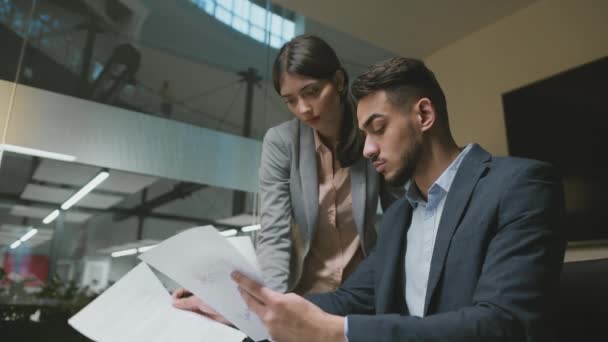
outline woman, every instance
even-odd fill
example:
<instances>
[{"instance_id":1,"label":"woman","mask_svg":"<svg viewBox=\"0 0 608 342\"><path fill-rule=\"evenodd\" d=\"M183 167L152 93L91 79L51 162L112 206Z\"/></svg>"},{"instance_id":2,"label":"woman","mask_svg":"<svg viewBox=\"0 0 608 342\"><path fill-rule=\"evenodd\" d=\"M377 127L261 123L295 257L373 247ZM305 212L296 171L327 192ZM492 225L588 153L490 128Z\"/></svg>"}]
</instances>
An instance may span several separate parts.
<instances>
[{"instance_id":1,"label":"woman","mask_svg":"<svg viewBox=\"0 0 608 342\"><path fill-rule=\"evenodd\" d=\"M348 86L348 77L333 49L323 40L315 36L303 35L295 38L281 48L273 66L273 81L275 89L286 104L294 119L269 129L264 139L259 174L261 202L261 229L256 236L256 253L267 286L279 292L294 292L301 295L331 291L339 287L369 252L375 241L374 217L380 192L384 208L395 199L394 195L379 190L381 186L380 177L371 163L363 158L362 151L364 140L357 126L355 108ZM186 290L180 289L173 293L175 307L197 312L227 324L224 318Z\"/></svg>"},{"instance_id":2,"label":"woman","mask_svg":"<svg viewBox=\"0 0 608 342\"><path fill-rule=\"evenodd\" d=\"M355 107L348 87L348 77L333 49L324 41L316 36L304 35L295 38L281 48L273 66L273 81L275 89L285 102L294 119L269 129L264 139L259 175L261 202L261 229L256 236L256 252L267 286L281 292L293 291L301 295L331 291L339 287L367 254L375 242L374 218L380 187L380 178L371 164L363 158L362 151L364 140L357 126ZM383 204L390 201L390 196L383 196Z\"/></svg>"}]
</instances>

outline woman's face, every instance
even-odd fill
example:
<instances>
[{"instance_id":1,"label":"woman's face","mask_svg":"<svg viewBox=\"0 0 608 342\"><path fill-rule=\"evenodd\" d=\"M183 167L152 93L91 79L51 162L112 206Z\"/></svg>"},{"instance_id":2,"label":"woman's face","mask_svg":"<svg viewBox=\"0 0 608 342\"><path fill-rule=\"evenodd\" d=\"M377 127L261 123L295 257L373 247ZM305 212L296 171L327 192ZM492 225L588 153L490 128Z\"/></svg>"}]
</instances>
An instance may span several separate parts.
<instances>
[{"instance_id":1,"label":"woman's face","mask_svg":"<svg viewBox=\"0 0 608 342\"><path fill-rule=\"evenodd\" d=\"M291 113L307 125L323 134L332 134L340 126L343 113L340 97L340 93L342 90L343 79L338 79L338 77L334 80L317 79L296 74L285 73L281 79L280 95L283 99ZM340 83L340 89L337 87Z\"/></svg>"}]
</instances>

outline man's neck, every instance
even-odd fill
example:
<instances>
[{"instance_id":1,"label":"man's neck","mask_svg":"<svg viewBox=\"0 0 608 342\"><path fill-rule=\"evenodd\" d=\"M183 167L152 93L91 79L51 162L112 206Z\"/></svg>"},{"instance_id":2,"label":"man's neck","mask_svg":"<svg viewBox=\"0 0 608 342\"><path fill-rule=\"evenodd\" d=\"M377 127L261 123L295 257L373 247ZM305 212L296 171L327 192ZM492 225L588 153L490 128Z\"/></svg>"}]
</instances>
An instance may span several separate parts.
<instances>
[{"instance_id":1,"label":"man's neck","mask_svg":"<svg viewBox=\"0 0 608 342\"><path fill-rule=\"evenodd\" d=\"M421 194L426 201L429 189L433 184L457 157L461 151L452 138L450 137L442 141L435 139L431 139L427 145L423 148L421 156L414 175L413 179Z\"/></svg>"}]
</instances>

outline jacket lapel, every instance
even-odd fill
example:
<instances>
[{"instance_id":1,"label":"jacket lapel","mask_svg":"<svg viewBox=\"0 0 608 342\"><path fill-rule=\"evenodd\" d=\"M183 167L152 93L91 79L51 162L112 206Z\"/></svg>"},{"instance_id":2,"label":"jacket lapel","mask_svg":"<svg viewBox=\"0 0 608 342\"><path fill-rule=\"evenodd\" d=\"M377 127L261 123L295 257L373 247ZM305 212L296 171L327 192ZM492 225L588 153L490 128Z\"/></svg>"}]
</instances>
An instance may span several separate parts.
<instances>
[{"instance_id":1,"label":"jacket lapel","mask_svg":"<svg viewBox=\"0 0 608 342\"><path fill-rule=\"evenodd\" d=\"M380 256L380 259L385 261L385 265L381 266L383 271L376 290L377 297L376 310L376 314L391 313L398 313L407 314L407 306L405 305L404 290L405 279L404 274L404 258L406 250L406 235L411 222L412 212L412 208L408 202L404 200L399 204L394 205L403 205L403 210L399 210L393 222L383 222L383 226L390 226L390 231L383 233L390 238L380 237L382 239L382 246L375 251Z\"/></svg>"},{"instance_id":2,"label":"jacket lapel","mask_svg":"<svg viewBox=\"0 0 608 342\"><path fill-rule=\"evenodd\" d=\"M474 145L462 162L455 176L447 196L437 233L429 274L426 296L425 301L424 314L427 315L430 303L443 269L450 242L468 204L474 189L487 166L484 162L491 159L491 155L487 152L477 145Z\"/></svg>"},{"instance_id":3,"label":"jacket lapel","mask_svg":"<svg viewBox=\"0 0 608 342\"><path fill-rule=\"evenodd\" d=\"M366 205L366 184L367 162L365 158L360 158L357 162L350 167L350 172L351 192L353 216L357 231L360 237L364 238Z\"/></svg>"},{"instance_id":4,"label":"jacket lapel","mask_svg":"<svg viewBox=\"0 0 608 342\"><path fill-rule=\"evenodd\" d=\"M306 237L305 241L309 243L314 235L318 221L318 210L319 204L318 179L316 153L313 133L311 128L299 122L300 134L300 144L299 148L300 158L300 163L299 163L303 193L301 195L304 201L306 218L307 224L303 232Z\"/></svg>"}]
</instances>

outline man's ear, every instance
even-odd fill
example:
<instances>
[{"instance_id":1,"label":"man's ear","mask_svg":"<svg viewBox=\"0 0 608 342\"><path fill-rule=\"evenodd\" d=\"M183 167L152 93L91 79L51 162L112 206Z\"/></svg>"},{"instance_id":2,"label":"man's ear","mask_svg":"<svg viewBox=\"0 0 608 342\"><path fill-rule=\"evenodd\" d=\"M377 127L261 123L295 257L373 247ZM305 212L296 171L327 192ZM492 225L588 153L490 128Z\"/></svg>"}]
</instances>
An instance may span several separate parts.
<instances>
[{"instance_id":1,"label":"man's ear","mask_svg":"<svg viewBox=\"0 0 608 342\"><path fill-rule=\"evenodd\" d=\"M430 130L434 125L436 121L437 117L435 109L430 99L425 97L418 100L414 106L415 112L418 118L421 130L423 132Z\"/></svg>"}]
</instances>

